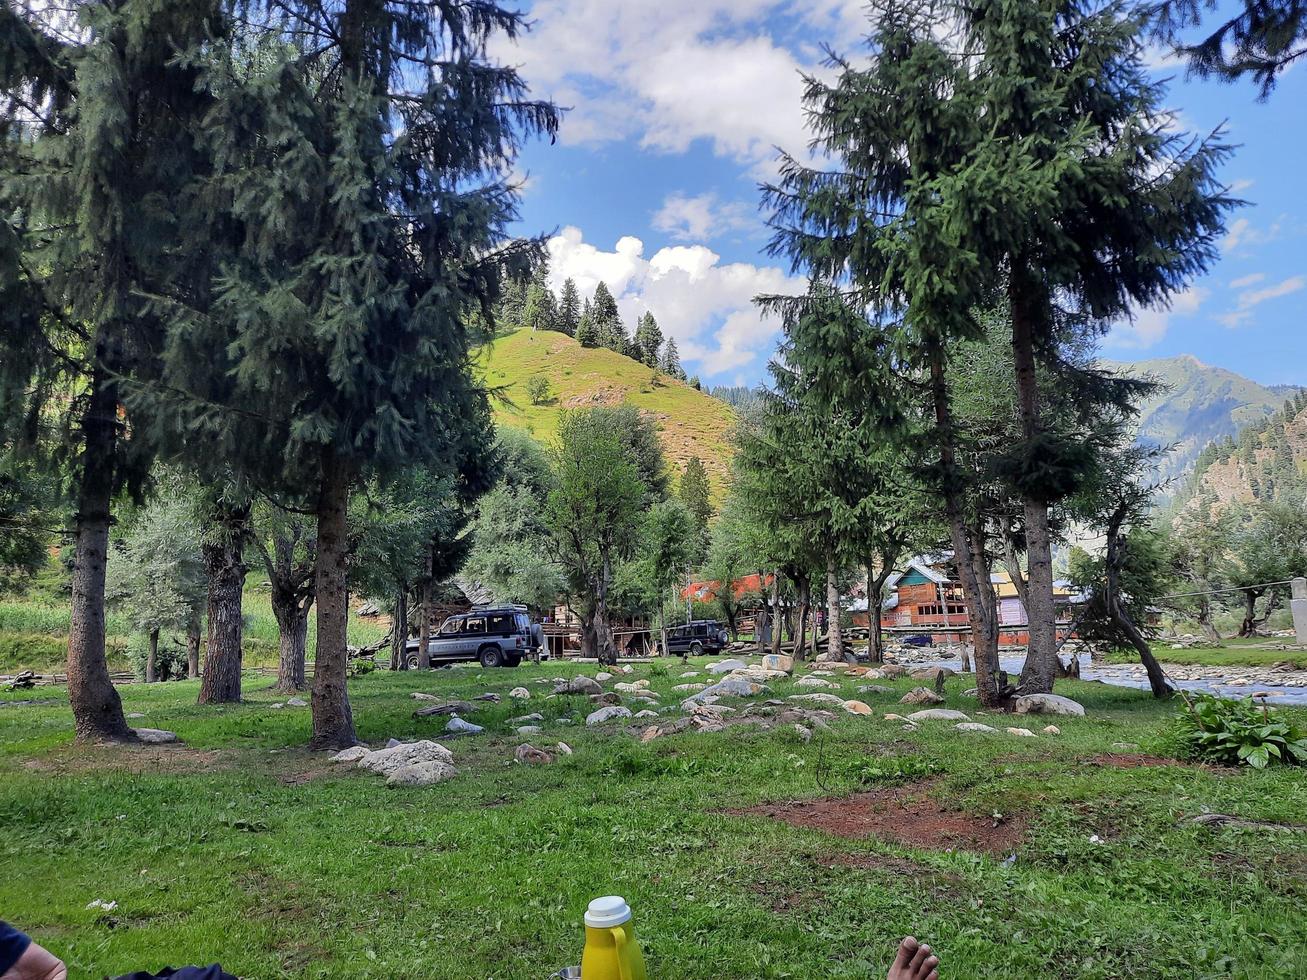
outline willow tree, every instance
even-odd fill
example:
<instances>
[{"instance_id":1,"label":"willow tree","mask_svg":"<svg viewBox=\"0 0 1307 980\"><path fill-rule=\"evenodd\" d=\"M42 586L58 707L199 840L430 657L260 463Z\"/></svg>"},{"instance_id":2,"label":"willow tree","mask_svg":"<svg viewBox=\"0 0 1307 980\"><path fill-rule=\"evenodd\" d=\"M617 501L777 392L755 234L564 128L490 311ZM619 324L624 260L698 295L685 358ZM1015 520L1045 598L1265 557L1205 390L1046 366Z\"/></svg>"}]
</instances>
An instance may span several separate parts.
<instances>
[{"instance_id":1,"label":"willow tree","mask_svg":"<svg viewBox=\"0 0 1307 980\"><path fill-rule=\"evenodd\" d=\"M999 702L994 605L983 545L969 529L961 498L946 368L953 343L981 335L975 311L1001 302L1012 322L1012 365L1022 436L1010 453L1008 473L1022 500L1026 540L1031 647L1021 686L1028 691L1051 689L1056 661L1048 512L1051 503L1074 488L1076 451L1047 431L1039 398L1036 363L1056 360L1068 321L1097 332L1139 307L1161 304L1210 263L1229 201L1215 180L1215 168L1227 151L1218 139L1192 141L1171 131L1160 86L1149 81L1142 63L1141 22L1120 5L1068 0L943 0L937 3L890 4L874 13L869 67L835 58L833 80L809 78L806 93L816 150L834 164L826 168L783 156L780 181L765 190L776 230L771 249L811 275L840 287L866 327L842 332L849 342L819 372L877 374L883 366L864 367L880 344L905 372L919 373L931 398L937 461L934 474L949 520L956 564L974 618L981 701ZM836 342L818 337L813 350Z\"/></svg>"},{"instance_id":2,"label":"willow tree","mask_svg":"<svg viewBox=\"0 0 1307 980\"><path fill-rule=\"evenodd\" d=\"M525 136L556 132L558 113L551 103L530 100L517 71L491 60L486 48L495 37L515 37L523 28L523 15L484 0L454 4L430 0L346 0L341 4L240 2L244 44L206 52L204 83L215 102L205 122L217 176L204 188L218 226L231 229L235 246L205 315L179 318L177 344L193 343L224 358L214 370L230 381L218 410L209 411L204 391L198 393L186 418L193 438L230 447L233 417L253 413L263 420L256 442L239 450L244 466L307 497L315 514L317 647L312 685L313 745L348 745L356 739L346 685L348 503L355 485L422 462L444 465L473 417L485 417L485 397L470 369L475 320L489 321L505 273L523 274L541 254L540 242L510 240L507 227L516 217L516 191L508 175Z\"/></svg>"},{"instance_id":3,"label":"willow tree","mask_svg":"<svg viewBox=\"0 0 1307 980\"><path fill-rule=\"evenodd\" d=\"M67 670L70 702L78 739L133 739L109 676L105 654L105 570L113 504L121 492L142 490L152 455L151 441L142 437L144 420L123 403L127 387L154 377L166 319L148 298L166 282L185 278L206 236L187 222L187 208L178 206L182 191L208 164L194 133L209 104L196 69L183 54L202 43L220 42L221 12L207 0L163 4L123 1L73 5L4 5L0 13L0 179L4 218L0 225L0 319L6 389L23 391L25 404L3 421L24 423L28 434L57 416L61 439L51 455L68 466L73 512L73 572Z\"/></svg>"}]
</instances>

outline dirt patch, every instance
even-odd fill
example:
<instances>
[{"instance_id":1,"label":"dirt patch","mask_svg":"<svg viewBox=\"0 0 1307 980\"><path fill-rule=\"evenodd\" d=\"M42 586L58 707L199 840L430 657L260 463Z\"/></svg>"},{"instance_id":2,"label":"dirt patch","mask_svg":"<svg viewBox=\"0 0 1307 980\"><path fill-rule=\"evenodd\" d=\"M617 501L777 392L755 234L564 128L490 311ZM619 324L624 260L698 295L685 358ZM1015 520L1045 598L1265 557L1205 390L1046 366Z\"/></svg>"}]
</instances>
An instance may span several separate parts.
<instances>
[{"instance_id":1,"label":"dirt patch","mask_svg":"<svg viewBox=\"0 0 1307 980\"><path fill-rule=\"evenodd\" d=\"M233 768L237 758L236 754L220 750L198 750L180 744L151 746L143 745L103 745L85 746L69 744L57 748L46 754L26 761L24 767L31 770L61 774L78 774L102 771L128 772L138 775L150 774L207 773Z\"/></svg>"},{"instance_id":2,"label":"dirt patch","mask_svg":"<svg viewBox=\"0 0 1307 980\"><path fill-rule=\"evenodd\" d=\"M818 858L818 863L827 868L839 868L875 871L897 876L920 878L931 876L939 877L939 872L924 865L906 858L893 855L861 852L857 853L840 853L824 855Z\"/></svg>"},{"instance_id":3,"label":"dirt patch","mask_svg":"<svg viewBox=\"0 0 1307 980\"><path fill-rule=\"evenodd\" d=\"M932 850L963 850L994 854L1010 852L1022 843L1027 821L1020 815L1008 815L1000 819L985 813L973 813L950 809L930 796L931 784L920 784L884 788L847 797L780 802L729 811L733 815L764 816L784 821L794 827L817 830L849 838L873 837L910 847Z\"/></svg>"}]
</instances>

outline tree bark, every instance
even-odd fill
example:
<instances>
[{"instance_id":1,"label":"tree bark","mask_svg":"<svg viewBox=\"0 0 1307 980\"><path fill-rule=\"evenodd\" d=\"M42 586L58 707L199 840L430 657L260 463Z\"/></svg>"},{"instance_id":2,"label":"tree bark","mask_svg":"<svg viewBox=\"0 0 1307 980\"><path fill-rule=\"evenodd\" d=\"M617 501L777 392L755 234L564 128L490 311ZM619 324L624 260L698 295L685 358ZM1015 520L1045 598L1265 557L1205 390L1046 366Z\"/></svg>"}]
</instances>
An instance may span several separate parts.
<instances>
[{"instance_id":1,"label":"tree bark","mask_svg":"<svg viewBox=\"0 0 1307 980\"><path fill-rule=\"evenodd\" d=\"M884 586L892 570L887 563L883 563L880 569L873 577L868 564L867 591L868 596L869 654L873 663L884 663L884 639L880 614L884 600L883 596Z\"/></svg>"},{"instance_id":2,"label":"tree bark","mask_svg":"<svg viewBox=\"0 0 1307 980\"><path fill-rule=\"evenodd\" d=\"M273 602L273 611L279 627L279 663L277 680L274 690L280 693L297 693L307 689L306 670L306 646L310 601Z\"/></svg>"},{"instance_id":3,"label":"tree bark","mask_svg":"<svg viewBox=\"0 0 1307 980\"><path fill-rule=\"evenodd\" d=\"M601 664L617 665L617 653L609 619L607 600L612 571L610 555L605 549L601 555L601 566L596 586L596 598L593 624L596 650L596 656Z\"/></svg>"},{"instance_id":4,"label":"tree bark","mask_svg":"<svg viewBox=\"0 0 1307 980\"><path fill-rule=\"evenodd\" d=\"M1275 608L1275 595L1272 590L1272 597L1262 617L1257 617L1256 602L1265 592L1266 588L1258 589L1247 588L1242 590L1244 602L1244 616L1237 636L1244 638L1256 637L1257 629L1267 621Z\"/></svg>"},{"instance_id":5,"label":"tree bark","mask_svg":"<svg viewBox=\"0 0 1307 980\"><path fill-rule=\"evenodd\" d=\"M188 679L199 679L200 672L201 624L197 615L188 625L187 637Z\"/></svg>"},{"instance_id":6,"label":"tree bark","mask_svg":"<svg viewBox=\"0 0 1307 980\"><path fill-rule=\"evenodd\" d=\"M1128 512L1127 505L1121 504L1108 521L1105 553L1106 603L1108 614L1135 648L1145 669L1153 696L1160 699L1173 695L1174 691L1167 681L1159 663L1153 654L1150 645L1136 625L1120 598L1119 575L1125 559L1125 543L1120 536L1121 527Z\"/></svg>"},{"instance_id":7,"label":"tree bark","mask_svg":"<svg viewBox=\"0 0 1307 980\"><path fill-rule=\"evenodd\" d=\"M406 586L401 586L396 595L394 619L392 630L392 653L390 667L392 671L408 670L406 645L408 637L408 591Z\"/></svg>"},{"instance_id":8,"label":"tree bark","mask_svg":"<svg viewBox=\"0 0 1307 980\"><path fill-rule=\"evenodd\" d=\"M197 704L237 703L241 700L243 624L242 615L243 586L247 569L243 557L244 542L248 529L248 508L223 509L218 513L201 547L208 581L208 637L203 676Z\"/></svg>"},{"instance_id":9,"label":"tree bark","mask_svg":"<svg viewBox=\"0 0 1307 980\"><path fill-rule=\"evenodd\" d=\"M845 647L841 619L841 607L836 564L833 552L827 554L826 571L827 647L826 653L822 659L833 662L845 660Z\"/></svg>"},{"instance_id":10,"label":"tree bark","mask_svg":"<svg viewBox=\"0 0 1307 980\"><path fill-rule=\"evenodd\" d=\"M78 741L129 741L135 738L133 730L127 725L119 696L110 679L105 650L105 577L117 433L117 396L114 384L98 361L91 378L87 409L81 421L84 453L79 479L67 668L69 698Z\"/></svg>"},{"instance_id":11,"label":"tree bark","mask_svg":"<svg viewBox=\"0 0 1307 980\"><path fill-rule=\"evenodd\" d=\"M417 655L418 669L427 671L431 665L429 647L433 625L432 621L431 590L429 577L424 577L423 581L419 588L419 639Z\"/></svg>"},{"instance_id":12,"label":"tree bark","mask_svg":"<svg viewBox=\"0 0 1307 980\"><path fill-rule=\"evenodd\" d=\"M997 612L981 532L969 526L962 498L957 485L956 447L951 406L946 382L943 351L936 345L930 350L930 384L943 472L942 492L958 576L969 609L975 656L978 699L984 707L1003 708L1008 696L1002 684L998 654Z\"/></svg>"},{"instance_id":13,"label":"tree bark","mask_svg":"<svg viewBox=\"0 0 1307 980\"><path fill-rule=\"evenodd\" d=\"M148 635L148 648L145 669L145 683L153 683L157 682L157 665L159 637L159 629L152 629Z\"/></svg>"},{"instance_id":14,"label":"tree bark","mask_svg":"<svg viewBox=\"0 0 1307 980\"><path fill-rule=\"evenodd\" d=\"M1060 666L1056 651L1056 613L1053 591L1051 544L1048 516L1049 503L1026 488L1021 490L1025 524L1027 569L1025 601L1029 639L1026 659L1018 685L1023 693L1051 693ZM1023 436L1030 450L1035 451L1043 434L1034 348L1035 315L1031 307L1031 286L1018 259L1014 259L1014 267L1009 277L1008 292L1012 326L1012 345L1018 404Z\"/></svg>"},{"instance_id":15,"label":"tree bark","mask_svg":"<svg viewBox=\"0 0 1307 980\"><path fill-rule=\"evenodd\" d=\"M1214 646L1220 646L1222 638L1211 620L1211 608L1210 601L1205 597L1200 597L1198 603L1198 623L1204 634Z\"/></svg>"},{"instance_id":16,"label":"tree bark","mask_svg":"<svg viewBox=\"0 0 1307 980\"><path fill-rule=\"evenodd\" d=\"M780 602L781 578L781 573L779 569L773 572L772 601L773 605L772 614L772 635L770 653L780 655L782 639L782 631L784 623Z\"/></svg>"},{"instance_id":17,"label":"tree bark","mask_svg":"<svg viewBox=\"0 0 1307 980\"><path fill-rule=\"evenodd\" d=\"M311 748L347 748L357 743L347 688L347 632L348 610L347 572L348 544L347 509L353 474L329 447L322 451L320 486L317 507L317 551L315 565L315 594L317 609L317 636L311 701L313 733Z\"/></svg>"}]
</instances>

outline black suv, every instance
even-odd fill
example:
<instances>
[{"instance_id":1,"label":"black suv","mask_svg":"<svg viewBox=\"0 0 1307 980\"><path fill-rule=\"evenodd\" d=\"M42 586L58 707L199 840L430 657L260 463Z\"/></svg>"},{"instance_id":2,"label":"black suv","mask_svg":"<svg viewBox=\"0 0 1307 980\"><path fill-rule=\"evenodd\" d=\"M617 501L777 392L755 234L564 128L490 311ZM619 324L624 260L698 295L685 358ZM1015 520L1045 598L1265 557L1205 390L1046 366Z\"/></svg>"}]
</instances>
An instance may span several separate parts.
<instances>
[{"instance_id":1,"label":"black suv","mask_svg":"<svg viewBox=\"0 0 1307 980\"><path fill-rule=\"evenodd\" d=\"M439 632L428 641L428 651L432 665L463 661L478 661L485 667L517 666L524 657L532 653L536 643L530 618L524 607L511 606L477 607L470 612L451 616L444 621ZM410 668L419 666L419 640L410 638L406 646Z\"/></svg>"},{"instance_id":2,"label":"black suv","mask_svg":"<svg viewBox=\"0 0 1307 980\"><path fill-rule=\"evenodd\" d=\"M728 633L719 621L711 620L697 620L681 625L666 628L666 654L684 655L688 654L697 656L706 653L717 653L724 649L729 643Z\"/></svg>"}]
</instances>

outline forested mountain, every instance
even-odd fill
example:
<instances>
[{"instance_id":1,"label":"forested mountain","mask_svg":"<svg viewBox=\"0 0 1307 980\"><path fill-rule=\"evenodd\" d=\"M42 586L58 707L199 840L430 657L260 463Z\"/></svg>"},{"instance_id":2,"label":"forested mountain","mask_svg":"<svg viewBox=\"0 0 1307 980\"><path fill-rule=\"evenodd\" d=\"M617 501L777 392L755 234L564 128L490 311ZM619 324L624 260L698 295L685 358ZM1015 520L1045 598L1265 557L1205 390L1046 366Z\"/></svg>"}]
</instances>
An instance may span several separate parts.
<instances>
[{"instance_id":1,"label":"forested mountain","mask_svg":"<svg viewBox=\"0 0 1307 980\"><path fill-rule=\"evenodd\" d=\"M1140 440L1157 445L1174 447L1162 467L1163 477L1176 478L1185 473L1208 445L1226 438L1234 438L1244 426L1267 419L1282 407L1285 401L1304 389L1294 386L1265 386L1226 369L1205 364L1190 354L1175 357L1129 362L1103 361L1104 366L1157 380L1166 387L1142 405L1139 432Z\"/></svg>"}]
</instances>

